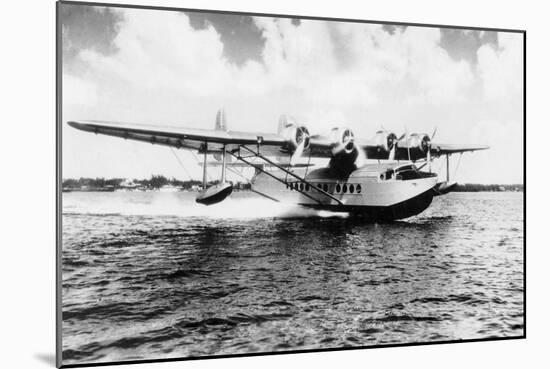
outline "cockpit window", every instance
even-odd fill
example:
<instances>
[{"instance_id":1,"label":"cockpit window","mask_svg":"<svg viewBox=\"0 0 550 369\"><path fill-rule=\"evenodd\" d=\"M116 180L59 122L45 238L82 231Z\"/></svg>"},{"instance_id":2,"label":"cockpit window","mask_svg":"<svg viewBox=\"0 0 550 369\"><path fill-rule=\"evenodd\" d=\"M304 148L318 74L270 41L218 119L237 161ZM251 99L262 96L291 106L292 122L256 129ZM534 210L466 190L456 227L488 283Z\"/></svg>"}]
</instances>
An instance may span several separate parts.
<instances>
[{"instance_id":1,"label":"cockpit window","mask_svg":"<svg viewBox=\"0 0 550 369\"><path fill-rule=\"evenodd\" d=\"M420 176L412 165L408 165L398 169L396 172L396 179L401 180L405 180L416 179Z\"/></svg>"},{"instance_id":2,"label":"cockpit window","mask_svg":"<svg viewBox=\"0 0 550 369\"><path fill-rule=\"evenodd\" d=\"M410 165L406 165L408 166L404 166L398 169L397 171L399 172L411 170L414 170L412 166Z\"/></svg>"}]
</instances>

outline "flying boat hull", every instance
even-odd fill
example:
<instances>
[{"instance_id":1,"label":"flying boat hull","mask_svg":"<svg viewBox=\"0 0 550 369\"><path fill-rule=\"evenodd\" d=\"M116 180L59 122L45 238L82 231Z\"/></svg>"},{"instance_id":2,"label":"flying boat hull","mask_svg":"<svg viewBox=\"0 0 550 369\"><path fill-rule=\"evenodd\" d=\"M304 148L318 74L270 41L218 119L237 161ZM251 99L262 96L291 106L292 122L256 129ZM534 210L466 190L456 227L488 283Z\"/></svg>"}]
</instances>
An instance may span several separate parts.
<instances>
[{"instance_id":1,"label":"flying boat hull","mask_svg":"<svg viewBox=\"0 0 550 369\"><path fill-rule=\"evenodd\" d=\"M406 218L416 215L428 208L434 196L434 188L437 184L437 176L431 173L415 172L415 178L405 178L394 171L395 166L373 165L367 165L352 172L350 176L343 179L332 176L329 168L322 168L313 170L308 173L304 170L297 174L305 178L307 183L285 179L286 173L282 171L273 171L269 173L283 180L283 183L264 173L259 173L253 178L252 189L279 201L293 203L303 206L322 210L350 212L355 215L363 216L373 221L388 221ZM312 187L316 187L330 194L333 198L329 197Z\"/></svg>"}]
</instances>

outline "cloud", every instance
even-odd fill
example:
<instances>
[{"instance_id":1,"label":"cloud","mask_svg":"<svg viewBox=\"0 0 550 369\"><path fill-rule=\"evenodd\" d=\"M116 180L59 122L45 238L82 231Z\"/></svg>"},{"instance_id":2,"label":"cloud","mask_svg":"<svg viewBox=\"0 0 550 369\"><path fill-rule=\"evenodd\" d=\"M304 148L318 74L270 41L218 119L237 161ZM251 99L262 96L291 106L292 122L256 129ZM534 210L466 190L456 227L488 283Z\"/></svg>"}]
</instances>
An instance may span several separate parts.
<instances>
[{"instance_id":1,"label":"cloud","mask_svg":"<svg viewBox=\"0 0 550 369\"><path fill-rule=\"evenodd\" d=\"M489 99L515 99L522 98L523 84L523 54L522 56L523 42L522 35L515 33L498 33L498 49L488 44L484 45L478 49L478 68L480 77L483 83L483 89L485 96Z\"/></svg>"},{"instance_id":2,"label":"cloud","mask_svg":"<svg viewBox=\"0 0 550 369\"><path fill-rule=\"evenodd\" d=\"M360 105L367 106L377 103L382 95L408 93L407 104L428 103L434 104L459 99L466 95L474 78L467 63L453 61L439 45L440 33L438 29L411 27L396 30L392 35L378 25L366 24L332 23L310 20L302 21L298 27L288 19L258 17L253 20L265 39L262 63L250 61L239 67L227 61L223 53L223 42L213 26L197 30L192 27L185 13L126 10L122 14L119 32L113 42L116 53L107 56L93 49L84 49L78 57L89 66L89 79L99 80L102 88L114 87L118 83L148 92L143 95L149 96L153 91L170 91L184 99L209 98L223 101L229 90L242 99L280 99L282 107L301 107L297 113L308 116L307 109L319 111L319 106L330 106L341 110ZM296 105L289 100L301 102Z\"/></svg>"},{"instance_id":3,"label":"cloud","mask_svg":"<svg viewBox=\"0 0 550 369\"><path fill-rule=\"evenodd\" d=\"M394 30L392 35L379 25L303 20L298 28L286 19L256 18L256 24L263 32L266 42L263 55L265 64L273 83L286 83L303 90L305 99L344 108L355 104L370 105L377 103L381 92L388 94L405 89L410 95L409 103L428 102L435 104L460 98L466 95L473 81L473 75L468 63L463 61L455 62L439 44L440 38L440 29L412 27Z\"/></svg>"},{"instance_id":4,"label":"cloud","mask_svg":"<svg viewBox=\"0 0 550 369\"><path fill-rule=\"evenodd\" d=\"M84 51L79 55L91 68L93 72L145 89L174 89L180 92L192 92L201 95L213 93L218 87L208 83L220 78L225 78L225 64L222 54L223 46L216 31L211 27L201 30L194 30L189 23L188 17L182 13L172 12L159 12L127 11L124 15L120 30L113 42L118 51L113 55L106 55L90 49Z\"/></svg>"},{"instance_id":5,"label":"cloud","mask_svg":"<svg viewBox=\"0 0 550 369\"><path fill-rule=\"evenodd\" d=\"M96 84L90 81L67 74L63 74L63 85L64 97L63 102L68 107L75 106L93 106L97 104L98 98L98 93L97 95L98 88Z\"/></svg>"}]
</instances>

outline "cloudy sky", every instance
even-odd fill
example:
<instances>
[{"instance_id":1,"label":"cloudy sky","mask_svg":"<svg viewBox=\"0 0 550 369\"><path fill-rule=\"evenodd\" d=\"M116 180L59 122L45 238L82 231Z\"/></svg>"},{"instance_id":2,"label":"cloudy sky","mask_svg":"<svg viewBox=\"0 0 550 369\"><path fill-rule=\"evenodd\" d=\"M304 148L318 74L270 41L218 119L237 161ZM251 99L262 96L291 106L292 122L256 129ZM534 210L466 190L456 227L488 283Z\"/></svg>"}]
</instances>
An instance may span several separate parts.
<instances>
[{"instance_id":1,"label":"cloudy sky","mask_svg":"<svg viewBox=\"0 0 550 369\"><path fill-rule=\"evenodd\" d=\"M437 127L436 142L488 144L491 150L463 156L456 179L460 182L491 183L523 183L523 34L511 33L381 25L218 14L96 7L62 4L63 121L84 119L109 120L213 129L217 108L225 107L230 130L275 132L280 114L291 114L313 133L327 133L334 125L351 127L359 137L371 138L381 126L400 135L407 128L409 132L432 132ZM189 179L169 148L81 132L63 124L63 177L117 177L142 178L157 174ZM176 154L192 177L201 178L201 171L192 153L179 150ZM433 168L438 169L443 162L438 160ZM452 169L459 163L454 159Z\"/></svg>"}]
</instances>

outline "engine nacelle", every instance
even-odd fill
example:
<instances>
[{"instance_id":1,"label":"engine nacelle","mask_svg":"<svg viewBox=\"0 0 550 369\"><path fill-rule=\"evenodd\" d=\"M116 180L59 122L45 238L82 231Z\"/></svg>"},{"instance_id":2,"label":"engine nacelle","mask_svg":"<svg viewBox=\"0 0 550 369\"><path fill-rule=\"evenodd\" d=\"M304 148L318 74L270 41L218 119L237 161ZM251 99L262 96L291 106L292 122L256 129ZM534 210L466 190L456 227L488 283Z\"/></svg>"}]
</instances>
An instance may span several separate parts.
<instances>
[{"instance_id":1,"label":"engine nacelle","mask_svg":"<svg viewBox=\"0 0 550 369\"><path fill-rule=\"evenodd\" d=\"M374 139L376 146L377 146L379 151L383 151L388 153L393 149L396 144L398 140L396 133L383 131L377 131Z\"/></svg>"},{"instance_id":2,"label":"engine nacelle","mask_svg":"<svg viewBox=\"0 0 550 369\"><path fill-rule=\"evenodd\" d=\"M409 136L407 143L410 150L418 150L422 153L426 153L429 149L431 143L431 139L430 138L427 134L422 134L414 133Z\"/></svg>"},{"instance_id":3,"label":"engine nacelle","mask_svg":"<svg viewBox=\"0 0 550 369\"><path fill-rule=\"evenodd\" d=\"M354 133L351 129L344 127L337 127L332 129L329 136L332 148L332 156L329 162L329 168L331 169L332 175L338 178L347 178L358 167L358 163L362 162L365 155L356 145Z\"/></svg>"},{"instance_id":4,"label":"engine nacelle","mask_svg":"<svg viewBox=\"0 0 550 369\"><path fill-rule=\"evenodd\" d=\"M309 148L310 140L310 135L308 129L304 126L300 126L293 124L289 124L281 128L279 134L283 136L287 142L287 148L289 152L294 152L299 145L305 140L304 146L304 150L307 150Z\"/></svg>"},{"instance_id":5,"label":"engine nacelle","mask_svg":"<svg viewBox=\"0 0 550 369\"><path fill-rule=\"evenodd\" d=\"M353 131L351 129L344 127L336 127L331 130L330 134L330 138L331 144L333 150L333 154L335 155L343 153L348 155L352 154L355 150L355 139Z\"/></svg>"}]
</instances>

